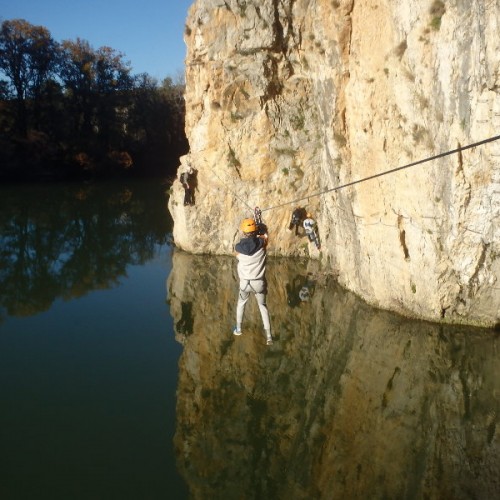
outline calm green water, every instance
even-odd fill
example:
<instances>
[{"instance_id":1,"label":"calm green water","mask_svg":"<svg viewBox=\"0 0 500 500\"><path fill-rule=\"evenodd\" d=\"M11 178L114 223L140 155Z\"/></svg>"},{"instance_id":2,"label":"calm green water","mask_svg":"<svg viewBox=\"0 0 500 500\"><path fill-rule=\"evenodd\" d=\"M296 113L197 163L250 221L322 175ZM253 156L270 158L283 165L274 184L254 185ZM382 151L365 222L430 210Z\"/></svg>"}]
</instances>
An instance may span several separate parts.
<instances>
[{"instance_id":1,"label":"calm green water","mask_svg":"<svg viewBox=\"0 0 500 500\"><path fill-rule=\"evenodd\" d=\"M163 186L156 181L130 184L68 185L0 189L0 499L287 499L493 499L500 493L500 369L498 332L413 321L372 308L341 288L316 262L284 259L268 260L269 307L275 344L266 347L258 310L253 299L248 302L241 338L232 336L238 287L234 257L191 256L173 248L169 241L170 229Z\"/></svg>"}]
</instances>

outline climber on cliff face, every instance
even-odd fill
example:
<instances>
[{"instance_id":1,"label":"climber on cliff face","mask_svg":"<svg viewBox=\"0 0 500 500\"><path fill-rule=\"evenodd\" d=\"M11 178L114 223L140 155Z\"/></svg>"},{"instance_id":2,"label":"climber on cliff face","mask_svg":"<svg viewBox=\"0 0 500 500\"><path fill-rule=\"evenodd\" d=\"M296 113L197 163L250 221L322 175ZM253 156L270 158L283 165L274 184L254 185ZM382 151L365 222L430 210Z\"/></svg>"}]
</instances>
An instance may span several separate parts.
<instances>
[{"instance_id":1,"label":"climber on cliff face","mask_svg":"<svg viewBox=\"0 0 500 500\"><path fill-rule=\"evenodd\" d=\"M255 295L259 308L265 332L267 345L271 345L273 341L270 324L269 314L266 303L267 285L265 276L266 264L266 250L268 238L267 234L259 234L258 228L255 219L247 218L242 221L240 226L243 236L239 242L235 245L236 255L238 262L239 288L239 292L236 315L236 326L233 331L234 335L240 336L242 333L241 327L244 314L245 306L251 293Z\"/></svg>"},{"instance_id":2,"label":"climber on cliff face","mask_svg":"<svg viewBox=\"0 0 500 500\"><path fill-rule=\"evenodd\" d=\"M288 229L291 230L295 227L295 234L297 237L299 227L302 225L303 221L306 217L306 211L304 207L297 206L293 211L292 214L290 223Z\"/></svg>"},{"instance_id":3,"label":"climber on cliff face","mask_svg":"<svg viewBox=\"0 0 500 500\"><path fill-rule=\"evenodd\" d=\"M308 237L309 241L314 242L319 251L320 247L321 248L318 234L317 225L316 221L312 218L312 214L308 212L306 215L306 219L303 222L303 226Z\"/></svg>"},{"instance_id":4,"label":"climber on cliff face","mask_svg":"<svg viewBox=\"0 0 500 500\"><path fill-rule=\"evenodd\" d=\"M180 175L180 181L185 190L184 201L184 206L191 205L195 205L194 196L194 192L196 185L196 173L192 166L189 165L187 169Z\"/></svg>"}]
</instances>

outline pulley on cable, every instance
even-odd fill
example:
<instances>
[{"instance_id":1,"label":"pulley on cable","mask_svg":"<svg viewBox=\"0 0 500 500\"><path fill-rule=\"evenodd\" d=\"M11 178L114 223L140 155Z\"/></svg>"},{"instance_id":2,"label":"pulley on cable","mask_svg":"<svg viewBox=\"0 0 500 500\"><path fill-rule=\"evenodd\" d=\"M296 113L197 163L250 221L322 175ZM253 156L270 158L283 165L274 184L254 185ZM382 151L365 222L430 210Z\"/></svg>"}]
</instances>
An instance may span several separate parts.
<instances>
[{"instance_id":1,"label":"pulley on cable","mask_svg":"<svg viewBox=\"0 0 500 500\"><path fill-rule=\"evenodd\" d=\"M267 234L267 228L266 224L263 223L262 216L262 212L260 208L259 207L255 207L254 212L254 219L257 227L257 231L259 235L262 235Z\"/></svg>"}]
</instances>

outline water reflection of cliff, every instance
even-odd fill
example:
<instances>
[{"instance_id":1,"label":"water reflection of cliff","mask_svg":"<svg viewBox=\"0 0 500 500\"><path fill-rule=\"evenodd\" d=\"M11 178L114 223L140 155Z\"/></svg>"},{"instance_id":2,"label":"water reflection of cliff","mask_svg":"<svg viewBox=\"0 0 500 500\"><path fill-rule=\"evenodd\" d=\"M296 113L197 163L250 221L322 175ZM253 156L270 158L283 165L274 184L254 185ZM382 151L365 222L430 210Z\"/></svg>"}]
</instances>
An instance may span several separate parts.
<instances>
[{"instance_id":1,"label":"water reflection of cliff","mask_svg":"<svg viewBox=\"0 0 500 500\"><path fill-rule=\"evenodd\" d=\"M178 340L185 345L180 361L175 444L179 468L195 499L267 498L309 499L382 498L495 498L500 490L500 453L498 423L500 380L497 333L491 331L460 328L410 321L387 312L375 311L339 287L333 279L318 278L317 270L297 261L271 260L268 266L269 294L268 302L276 341L272 347L265 346L259 314L253 300L247 307L243 337L232 337L236 301L236 269L232 258L193 256L175 251L168 283L168 297ZM309 272L309 287L315 286L308 301L297 301L290 293L305 282Z\"/></svg>"},{"instance_id":2,"label":"water reflection of cliff","mask_svg":"<svg viewBox=\"0 0 500 500\"><path fill-rule=\"evenodd\" d=\"M125 274L127 265L144 262L154 254L156 245L165 242L170 226L166 216L166 200L163 187L157 182L134 182L125 184L105 183L94 185L61 184L49 186L15 186L2 188L0 194L0 310L5 309L9 315L22 316L31 315L48 309L56 298L68 299L81 296L92 290L113 287L119 278Z\"/></svg>"}]
</instances>

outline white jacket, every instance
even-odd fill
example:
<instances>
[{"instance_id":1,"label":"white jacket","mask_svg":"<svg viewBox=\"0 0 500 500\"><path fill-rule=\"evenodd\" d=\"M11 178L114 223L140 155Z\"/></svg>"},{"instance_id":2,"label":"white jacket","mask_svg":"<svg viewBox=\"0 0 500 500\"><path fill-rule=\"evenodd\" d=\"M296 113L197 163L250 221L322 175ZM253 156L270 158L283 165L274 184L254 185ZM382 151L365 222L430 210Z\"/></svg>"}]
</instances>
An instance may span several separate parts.
<instances>
[{"instance_id":1,"label":"white jacket","mask_svg":"<svg viewBox=\"0 0 500 500\"><path fill-rule=\"evenodd\" d=\"M262 239L255 237L251 238L243 238L235 247L237 254L238 265L237 267L240 280L254 280L263 279L265 274L266 251L265 247L265 243Z\"/></svg>"},{"instance_id":2,"label":"white jacket","mask_svg":"<svg viewBox=\"0 0 500 500\"><path fill-rule=\"evenodd\" d=\"M238 266L237 266L239 278L242 280L252 280L263 279L265 274L265 268L266 252L264 248L258 249L258 251L251 255L247 255L239 253L237 256L238 262Z\"/></svg>"}]
</instances>

